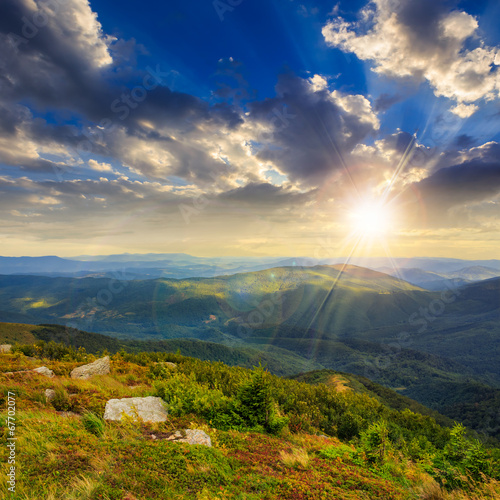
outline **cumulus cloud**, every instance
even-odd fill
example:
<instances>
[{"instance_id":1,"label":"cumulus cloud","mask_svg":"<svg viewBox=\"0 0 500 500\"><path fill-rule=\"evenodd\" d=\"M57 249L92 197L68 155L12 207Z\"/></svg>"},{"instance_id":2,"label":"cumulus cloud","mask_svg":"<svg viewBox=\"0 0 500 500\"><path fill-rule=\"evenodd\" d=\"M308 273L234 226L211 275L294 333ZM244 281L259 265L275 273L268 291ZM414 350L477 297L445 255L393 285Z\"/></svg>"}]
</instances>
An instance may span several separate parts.
<instances>
[{"instance_id":1,"label":"cumulus cloud","mask_svg":"<svg viewBox=\"0 0 500 500\"><path fill-rule=\"evenodd\" d=\"M0 58L0 82L3 98L19 99L28 98L43 106L63 107L67 105L86 108L95 112L108 98L100 101L98 97L104 95L107 88L98 76L114 63L110 51L110 46L114 39L103 34L101 26L87 0L71 0L63 2L59 0L44 1L40 0L4 0L1 5L0 40L2 51Z\"/></svg>"},{"instance_id":2,"label":"cumulus cloud","mask_svg":"<svg viewBox=\"0 0 500 500\"><path fill-rule=\"evenodd\" d=\"M105 162L100 163L93 159L88 160L88 164L90 168L99 172L113 172L113 168L112 167L109 163L105 163Z\"/></svg>"},{"instance_id":3,"label":"cumulus cloud","mask_svg":"<svg viewBox=\"0 0 500 500\"><path fill-rule=\"evenodd\" d=\"M446 160L442 159L439 166L432 174L412 185L412 188L416 190L424 203L432 213L438 214L451 208L468 204L475 204L492 199L500 193L500 144L492 141L484 145L455 153L453 158L452 154L445 156Z\"/></svg>"},{"instance_id":4,"label":"cumulus cloud","mask_svg":"<svg viewBox=\"0 0 500 500\"><path fill-rule=\"evenodd\" d=\"M445 4L431 0L373 0L361 12L358 22L349 22L340 17L331 20L321 29L326 43L345 52L352 52L361 60L371 61L375 72L391 77L408 78L428 82L437 96L444 96L457 102L450 110L464 119L478 110L477 102L482 99L490 100L498 97L500 86L499 74L495 62L498 58L498 47L488 47L478 36L478 22L476 18L460 10L447 10Z\"/></svg>"},{"instance_id":5,"label":"cumulus cloud","mask_svg":"<svg viewBox=\"0 0 500 500\"><path fill-rule=\"evenodd\" d=\"M367 137L376 133L380 125L368 99L361 95L344 94L336 90L330 91L326 79L318 75L307 80L288 74L280 76L276 89L277 97L251 103L248 119L260 123L265 133L256 139L261 145L256 156L263 161L269 162L293 182L301 182L307 185L320 185L324 180L343 167L345 158L355 147Z\"/></svg>"}]
</instances>

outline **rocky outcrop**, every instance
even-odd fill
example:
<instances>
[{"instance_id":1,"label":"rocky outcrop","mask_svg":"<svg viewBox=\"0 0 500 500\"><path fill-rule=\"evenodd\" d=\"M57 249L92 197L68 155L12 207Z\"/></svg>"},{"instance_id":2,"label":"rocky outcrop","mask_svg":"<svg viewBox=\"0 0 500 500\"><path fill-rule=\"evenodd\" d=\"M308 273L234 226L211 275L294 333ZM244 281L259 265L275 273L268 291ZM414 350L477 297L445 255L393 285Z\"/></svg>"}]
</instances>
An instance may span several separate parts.
<instances>
[{"instance_id":1,"label":"rocky outcrop","mask_svg":"<svg viewBox=\"0 0 500 500\"><path fill-rule=\"evenodd\" d=\"M137 397L118 399L111 399L106 404L104 416L104 420L120 421L124 414L137 420L141 420L145 422L162 422L167 420L168 413L161 398L150 396L148 397Z\"/></svg>"},{"instance_id":2,"label":"rocky outcrop","mask_svg":"<svg viewBox=\"0 0 500 500\"><path fill-rule=\"evenodd\" d=\"M10 353L12 348L12 345L10 344L2 344L4 345L0 345L0 353Z\"/></svg>"},{"instance_id":3,"label":"rocky outcrop","mask_svg":"<svg viewBox=\"0 0 500 500\"><path fill-rule=\"evenodd\" d=\"M51 378L54 377L54 372L48 368L44 366L33 369L32 371L36 372L40 374Z\"/></svg>"},{"instance_id":4,"label":"rocky outcrop","mask_svg":"<svg viewBox=\"0 0 500 500\"><path fill-rule=\"evenodd\" d=\"M94 376L99 375L104 375L110 373L110 360L109 356L106 356L97 360L92 363L75 368L71 373L71 378L76 379L88 379Z\"/></svg>"}]
</instances>

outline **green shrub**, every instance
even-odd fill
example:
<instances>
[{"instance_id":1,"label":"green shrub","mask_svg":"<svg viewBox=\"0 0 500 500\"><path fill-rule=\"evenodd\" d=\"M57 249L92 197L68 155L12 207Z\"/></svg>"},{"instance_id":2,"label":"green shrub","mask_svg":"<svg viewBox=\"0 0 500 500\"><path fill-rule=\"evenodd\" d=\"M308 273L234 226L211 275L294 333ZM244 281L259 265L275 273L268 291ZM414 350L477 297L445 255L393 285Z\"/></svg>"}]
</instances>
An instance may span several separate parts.
<instances>
[{"instance_id":1,"label":"green shrub","mask_svg":"<svg viewBox=\"0 0 500 500\"><path fill-rule=\"evenodd\" d=\"M260 426L272 434L278 434L288 423L289 419L280 415L279 410L272 397L271 392L271 384L269 378L269 373L265 371L261 366L254 371L250 380L241 386L238 392L237 397L239 404L239 410L242 418L251 427L256 427Z\"/></svg>"},{"instance_id":2,"label":"green shrub","mask_svg":"<svg viewBox=\"0 0 500 500\"><path fill-rule=\"evenodd\" d=\"M483 475L494 477L498 473L491 457L478 440L474 441L468 440L465 436L466 428L461 424L456 424L452 430L450 440L441 451L436 454L433 462L436 477L441 484L448 488L454 488L459 487L466 488L470 483L481 482L483 479Z\"/></svg>"},{"instance_id":3,"label":"green shrub","mask_svg":"<svg viewBox=\"0 0 500 500\"><path fill-rule=\"evenodd\" d=\"M383 464L386 462L387 455L392 446L392 445L389 439L389 430L386 421L380 421L370 425L368 429L361 433L360 441L362 452L363 450L368 461L372 463Z\"/></svg>"}]
</instances>

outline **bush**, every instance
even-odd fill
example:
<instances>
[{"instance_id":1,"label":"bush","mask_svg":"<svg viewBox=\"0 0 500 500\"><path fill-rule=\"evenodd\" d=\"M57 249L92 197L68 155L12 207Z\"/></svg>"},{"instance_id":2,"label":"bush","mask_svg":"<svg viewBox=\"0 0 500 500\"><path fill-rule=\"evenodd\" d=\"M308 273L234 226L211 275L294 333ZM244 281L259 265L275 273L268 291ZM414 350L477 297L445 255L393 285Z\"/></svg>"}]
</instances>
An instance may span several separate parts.
<instances>
[{"instance_id":1,"label":"bush","mask_svg":"<svg viewBox=\"0 0 500 500\"><path fill-rule=\"evenodd\" d=\"M454 488L458 487L467 488L470 483L478 483L483 481L483 475L494 477L499 473L495 469L492 459L482 445L477 441L471 441L465 438L466 428L461 424L456 424L451 432L451 439L440 452L436 453L433 463L437 480L447 488Z\"/></svg>"},{"instance_id":2,"label":"bush","mask_svg":"<svg viewBox=\"0 0 500 500\"><path fill-rule=\"evenodd\" d=\"M368 461L372 463L383 464L386 462L387 454L392 447L389 438L389 432L387 424L384 420L373 424L365 431L361 434L360 441L361 447L365 454Z\"/></svg>"},{"instance_id":3,"label":"bush","mask_svg":"<svg viewBox=\"0 0 500 500\"><path fill-rule=\"evenodd\" d=\"M242 418L251 427L256 427L260 426L272 434L279 434L284 427L288 424L288 418L284 417L279 414L279 409L272 398L271 391L271 385L269 379L269 374L261 366L254 371L250 380L241 386L238 392L237 397L239 404L239 410Z\"/></svg>"}]
</instances>

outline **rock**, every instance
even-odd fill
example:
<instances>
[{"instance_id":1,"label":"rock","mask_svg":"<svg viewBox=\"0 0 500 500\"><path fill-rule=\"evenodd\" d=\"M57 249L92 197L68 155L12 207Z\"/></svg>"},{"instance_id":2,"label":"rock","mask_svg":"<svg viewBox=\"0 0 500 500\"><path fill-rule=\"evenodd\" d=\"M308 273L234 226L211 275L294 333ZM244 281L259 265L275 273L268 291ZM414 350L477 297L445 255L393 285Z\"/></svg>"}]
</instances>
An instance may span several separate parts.
<instances>
[{"instance_id":1,"label":"rock","mask_svg":"<svg viewBox=\"0 0 500 500\"><path fill-rule=\"evenodd\" d=\"M176 369L177 368L177 364L172 362L165 362L162 364L168 368L172 369Z\"/></svg>"},{"instance_id":2,"label":"rock","mask_svg":"<svg viewBox=\"0 0 500 500\"><path fill-rule=\"evenodd\" d=\"M33 369L32 371L36 372L40 374L51 378L54 377L54 372L46 367L44 366Z\"/></svg>"},{"instance_id":3,"label":"rock","mask_svg":"<svg viewBox=\"0 0 500 500\"><path fill-rule=\"evenodd\" d=\"M106 356L97 360L92 363L78 367L72 370L71 374L71 378L78 379L88 379L96 375L102 375L110 373L110 360L109 356Z\"/></svg>"},{"instance_id":4,"label":"rock","mask_svg":"<svg viewBox=\"0 0 500 500\"><path fill-rule=\"evenodd\" d=\"M74 417L78 417L80 416L76 413L69 411L59 411L55 412L60 416L65 418Z\"/></svg>"},{"instance_id":5,"label":"rock","mask_svg":"<svg viewBox=\"0 0 500 500\"><path fill-rule=\"evenodd\" d=\"M12 345L8 344L2 344L4 345L0 345L0 353L10 353L12 348Z\"/></svg>"},{"instance_id":6,"label":"rock","mask_svg":"<svg viewBox=\"0 0 500 500\"><path fill-rule=\"evenodd\" d=\"M51 389L46 389L45 392L45 397L47 401L51 401L55 398L56 394L55 390Z\"/></svg>"},{"instance_id":7,"label":"rock","mask_svg":"<svg viewBox=\"0 0 500 500\"><path fill-rule=\"evenodd\" d=\"M150 397L137 397L118 399L111 399L106 404L104 418L106 420L121 421L123 414L125 414L136 419L138 418L145 422L162 422L167 420L168 413L164 406L163 400L158 397L148 396Z\"/></svg>"},{"instance_id":8,"label":"rock","mask_svg":"<svg viewBox=\"0 0 500 500\"><path fill-rule=\"evenodd\" d=\"M187 443L191 445L204 445L210 447L212 446L211 439L203 430L197 429L186 429L183 431L177 431L167 438L167 440L178 442Z\"/></svg>"}]
</instances>

